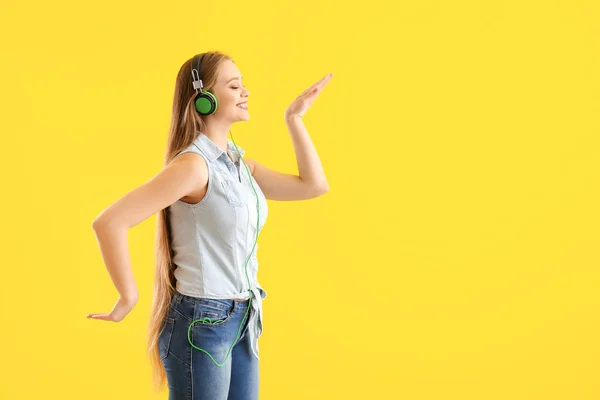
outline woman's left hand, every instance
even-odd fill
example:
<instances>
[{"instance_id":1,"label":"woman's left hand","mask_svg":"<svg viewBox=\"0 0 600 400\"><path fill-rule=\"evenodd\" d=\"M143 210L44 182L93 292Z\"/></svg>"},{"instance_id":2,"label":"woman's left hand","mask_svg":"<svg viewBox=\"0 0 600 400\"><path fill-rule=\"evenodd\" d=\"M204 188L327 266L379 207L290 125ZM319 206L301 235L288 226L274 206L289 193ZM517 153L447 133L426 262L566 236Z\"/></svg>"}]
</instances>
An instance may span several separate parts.
<instances>
[{"instance_id":1,"label":"woman's left hand","mask_svg":"<svg viewBox=\"0 0 600 400\"><path fill-rule=\"evenodd\" d=\"M312 85L301 94L289 105L284 114L286 118L290 117L295 116L303 117L306 112L316 98L320 93L323 88L330 80L333 76L333 73L330 73L316 83Z\"/></svg>"}]
</instances>

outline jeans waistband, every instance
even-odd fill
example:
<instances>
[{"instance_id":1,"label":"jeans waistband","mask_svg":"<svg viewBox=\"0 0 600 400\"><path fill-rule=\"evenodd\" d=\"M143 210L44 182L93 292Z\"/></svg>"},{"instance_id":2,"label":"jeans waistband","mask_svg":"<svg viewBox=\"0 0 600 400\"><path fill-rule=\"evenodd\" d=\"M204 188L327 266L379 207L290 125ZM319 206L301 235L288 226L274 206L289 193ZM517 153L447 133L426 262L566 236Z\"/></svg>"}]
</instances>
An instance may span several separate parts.
<instances>
[{"instance_id":1,"label":"jeans waistband","mask_svg":"<svg viewBox=\"0 0 600 400\"><path fill-rule=\"evenodd\" d=\"M173 300L178 304L183 301L188 302L194 304L207 304L224 310L239 309L243 309L248 308L250 303L250 299L241 301L226 298L224 299L218 299L202 297L195 297L187 295L181 293L176 290L173 296Z\"/></svg>"}]
</instances>

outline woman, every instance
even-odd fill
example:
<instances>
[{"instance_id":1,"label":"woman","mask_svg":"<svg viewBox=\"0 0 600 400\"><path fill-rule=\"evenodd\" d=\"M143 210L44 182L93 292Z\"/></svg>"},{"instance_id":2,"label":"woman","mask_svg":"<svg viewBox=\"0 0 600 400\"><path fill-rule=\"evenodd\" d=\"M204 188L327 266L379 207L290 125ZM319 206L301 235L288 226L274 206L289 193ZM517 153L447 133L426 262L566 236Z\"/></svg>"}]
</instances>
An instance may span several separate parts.
<instances>
[{"instance_id":1,"label":"woman","mask_svg":"<svg viewBox=\"0 0 600 400\"><path fill-rule=\"evenodd\" d=\"M88 318L117 322L122 320L137 303L138 292L130 265L127 244L127 230L158 212L157 221L155 286L148 334L149 352L157 389L168 383L170 399L257 399L259 386L258 339L262 332L262 301L267 294L257 281L258 262L256 254L258 233L265 223L268 212L266 200L299 200L317 197L328 191L328 184L318 156L301 118L333 75L328 75L308 88L289 105L284 115L297 157L299 176L276 172L253 160L242 158L244 151L226 138L232 123L249 120L248 104L249 92L242 83L242 75L231 58L218 51L200 54L185 62L177 75L171 125L163 169L149 181L120 198L97 217L93 226L106 267L120 296L110 313L88 314Z\"/></svg>"}]
</instances>

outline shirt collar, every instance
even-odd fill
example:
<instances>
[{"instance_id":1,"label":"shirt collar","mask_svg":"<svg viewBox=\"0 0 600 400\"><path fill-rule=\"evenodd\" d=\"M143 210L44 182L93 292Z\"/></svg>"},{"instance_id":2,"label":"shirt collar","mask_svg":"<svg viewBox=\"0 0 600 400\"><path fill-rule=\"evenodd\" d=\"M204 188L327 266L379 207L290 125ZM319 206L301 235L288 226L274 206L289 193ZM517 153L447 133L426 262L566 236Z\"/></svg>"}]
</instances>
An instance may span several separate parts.
<instances>
[{"instance_id":1,"label":"shirt collar","mask_svg":"<svg viewBox=\"0 0 600 400\"><path fill-rule=\"evenodd\" d=\"M227 156L223 150L212 141L209 137L204 134L200 132L198 136L194 142L204 151L211 162L214 161L220 157L224 157L224 160L226 160ZM245 153L244 149L238 145L236 150L236 146L231 140L227 139L227 145L228 151L230 155L234 162L237 162L240 157L238 153L238 148L242 158Z\"/></svg>"}]
</instances>

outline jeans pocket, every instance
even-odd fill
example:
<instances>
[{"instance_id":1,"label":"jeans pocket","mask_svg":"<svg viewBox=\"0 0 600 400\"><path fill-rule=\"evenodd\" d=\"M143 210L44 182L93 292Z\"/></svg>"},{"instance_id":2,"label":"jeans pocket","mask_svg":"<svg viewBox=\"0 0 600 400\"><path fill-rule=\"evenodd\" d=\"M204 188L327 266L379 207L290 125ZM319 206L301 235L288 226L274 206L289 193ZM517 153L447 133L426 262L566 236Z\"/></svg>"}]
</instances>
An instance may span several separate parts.
<instances>
[{"instance_id":1,"label":"jeans pocket","mask_svg":"<svg viewBox=\"0 0 600 400\"><path fill-rule=\"evenodd\" d=\"M199 321L196 322L195 326L204 327L216 327L224 325L233 317L234 300L217 300L209 299L196 304L200 313Z\"/></svg>"},{"instance_id":2,"label":"jeans pocket","mask_svg":"<svg viewBox=\"0 0 600 400\"><path fill-rule=\"evenodd\" d=\"M167 317L163 323L163 327L159 336L158 345L159 352L161 360L166 358L168 356L170 344L171 342L175 320L173 318Z\"/></svg>"}]
</instances>

